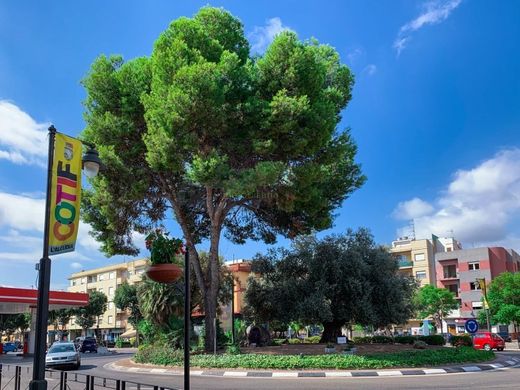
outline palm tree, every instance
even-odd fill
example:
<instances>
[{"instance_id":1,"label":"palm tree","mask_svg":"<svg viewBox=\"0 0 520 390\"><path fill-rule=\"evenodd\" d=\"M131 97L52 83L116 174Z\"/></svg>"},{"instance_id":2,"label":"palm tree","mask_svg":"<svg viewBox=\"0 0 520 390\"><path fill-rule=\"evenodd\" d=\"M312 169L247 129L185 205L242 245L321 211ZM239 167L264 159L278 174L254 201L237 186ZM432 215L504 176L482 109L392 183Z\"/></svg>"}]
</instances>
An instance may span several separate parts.
<instances>
[{"instance_id":1,"label":"palm tree","mask_svg":"<svg viewBox=\"0 0 520 390\"><path fill-rule=\"evenodd\" d=\"M141 312L145 319L160 327L164 327L168 325L170 317L174 315L181 315L182 313L184 299L183 290L183 280L176 283L168 284L164 284L155 282L144 276L139 286L137 294Z\"/></svg>"}]
</instances>

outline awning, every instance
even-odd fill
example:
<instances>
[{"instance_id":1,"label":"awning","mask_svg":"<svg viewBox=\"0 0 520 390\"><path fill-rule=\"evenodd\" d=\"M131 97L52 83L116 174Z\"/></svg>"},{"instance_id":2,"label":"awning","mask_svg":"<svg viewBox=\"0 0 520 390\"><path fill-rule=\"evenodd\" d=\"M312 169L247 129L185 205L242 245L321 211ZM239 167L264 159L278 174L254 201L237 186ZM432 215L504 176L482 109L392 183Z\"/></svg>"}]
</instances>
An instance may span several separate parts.
<instances>
[{"instance_id":1,"label":"awning","mask_svg":"<svg viewBox=\"0 0 520 390\"><path fill-rule=\"evenodd\" d=\"M136 330L129 330L119 335L120 338L129 338L136 337Z\"/></svg>"}]
</instances>

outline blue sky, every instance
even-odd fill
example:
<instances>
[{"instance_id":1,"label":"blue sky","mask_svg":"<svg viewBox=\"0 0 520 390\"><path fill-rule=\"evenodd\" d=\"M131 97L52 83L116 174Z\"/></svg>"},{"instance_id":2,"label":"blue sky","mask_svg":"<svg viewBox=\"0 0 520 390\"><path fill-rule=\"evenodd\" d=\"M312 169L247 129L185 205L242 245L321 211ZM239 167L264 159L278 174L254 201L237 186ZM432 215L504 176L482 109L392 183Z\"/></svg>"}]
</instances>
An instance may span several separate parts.
<instances>
[{"instance_id":1,"label":"blue sky","mask_svg":"<svg viewBox=\"0 0 520 390\"><path fill-rule=\"evenodd\" d=\"M224 7L241 19L253 48L260 53L276 33L284 29L292 29L303 39L314 37L335 47L356 75L353 99L344 112L341 128L350 127L359 147L358 160L369 180L337 212L334 228L326 232L341 232L350 227L370 227L379 243L388 243L399 234L404 234L409 220L414 219L417 237L427 237L431 232L445 237L451 229L465 246L500 245L520 249L520 125L520 22L520 3L513 1L457 0L411 1L237 1L145 1L38 2L1 2L0 7L0 285L29 286L36 284L34 265L41 255L46 151L45 132L50 122L66 134L77 135L84 126L81 102L86 94L79 83L98 54L121 54L127 59L150 54L154 41L174 18L193 15L204 4ZM97 244L88 236L88 226L82 225L76 253L53 257L52 285L63 289L71 272L118 261L122 258L105 259L97 250ZM255 243L237 247L224 241L220 252L227 258L249 257L266 246Z\"/></svg>"}]
</instances>

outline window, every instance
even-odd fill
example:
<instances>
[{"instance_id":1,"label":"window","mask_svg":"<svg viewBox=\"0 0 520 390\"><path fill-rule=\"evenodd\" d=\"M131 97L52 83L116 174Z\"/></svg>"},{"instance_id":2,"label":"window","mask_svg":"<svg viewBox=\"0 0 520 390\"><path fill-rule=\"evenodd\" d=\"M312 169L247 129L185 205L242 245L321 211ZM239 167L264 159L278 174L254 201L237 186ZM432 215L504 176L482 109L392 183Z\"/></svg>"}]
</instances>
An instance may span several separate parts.
<instances>
[{"instance_id":1,"label":"window","mask_svg":"<svg viewBox=\"0 0 520 390\"><path fill-rule=\"evenodd\" d=\"M111 310L114 308L114 304L113 302L109 302L108 305L108 309Z\"/></svg>"},{"instance_id":2,"label":"window","mask_svg":"<svg viewBox=\"0 0 520 390\"><path fill-rule=\"evenodd\" d=\"M421 261L425 260L425 254L423 253L417 253L419 254L415 254L414 257L415 261Z\"/></svg>"},{"instance_id":3,"label":"window","mask_svg":"<svg viewBox=\"0 0 520 390\"><path fill-rule=\"evenodd\" d=\"M426 271L417 271L416 274L416 279L421 280L426 279Z\"/></svg>"},{"instance_id":4,"label":"window","mask_svg":"<svg viewBox=\"0 0 520 390\"><path fill-rule=\"evenodd\" d=\"M100 281L105 280L105 276L107 275L103 274L99 274L98 276L98 280Z\"/></svg>"},{"instance_id":5,"label":"window","mask_svg":"<svg viewBox=\"0 0 520 390\"><path fill-rule=\"evenodd\" d=\"M481 290L480 286L478 282L470 282L470 289L473 290Z\"/></svg>"},{"instance_id":6,"label":"window","mask_svg":"<svg viewBox=\"0 0 520 390\"><path fill-rule=\"evenodd\" d=\"M476 301L478 302L472 302L472 308L475 309L482 309L483 307L483 303L480 301Z\"/></svg>"},{"instance_id":7,"label":"window","mask_svg":"<svg viewBox=\"0 0 520 390\"><path fill-rule=\"evenodd\" d=\"M112 272L110 272L109 275L109 279L115 279L116 277L116 272L114 271Z\"/></svg>"},{"instance_id":8,"label":"window","mask_svg":"<svg viewBox=\"0 0 520 390\"><path fill-rule=\"evenodd\" d=\"M457 278L456 265L443 266L444 276L445 279L450 278Z\"/></svg>"},{"instance_id":9,"label":"window","mask_svg":"<svg viewBox=\"0 0 520 390\"><path fill-rule=\"evenodd\" d=\"M111 316L108 316L108 324L112 324L113 322L113 316L109 315Z\"/></svg>"},{"instance_id":10,"label":"window","mask_svg":"<svg viewBox=\"0 0 520 390\"><path fill-rule=\"evenodd\" d=\"M115 295L114 294L114 287L109 287L108 292L109 296Z\"/></svg>"},{"instance_id":11,"label":"window","mask_svg":"<svg viewBox=\"0 0 520 390\"><path fill-rule=\"evenodd\" d=\"M479 262L471 262L473 263L469 263L468 266L469 270L478 270L480 269Z\"/></svg>"},{"instance_id":12,"label":"window","mask_svg":"<svg viewBox=\"0 0 520 390\"><path fill-rule=\"evenodd\" d=\"M452 250L451 246L450 248L449 246L447 249L447 252L451 252Z\"/></svg>"},{"instance_id":13,"label":"window","mask_svg":"<svg viewBox=\"0 0 520 390\"><path fill-rule=\"evenodd\" d=\"M119 328L121 327L121 322L122 321L118 320L116 322L116 327Z\"/></svg>"},{"instance_id":14,"label":"window","mask_svg":"<svg viewBox=\"0 0 520 390\"><path fill-rule=\"evenodd\" d=\"M138 269L137 271L136 269L136 273L137 275L141 275L146 271L143 269Z\"/></svg>"},{"instance_id":15,"label":"window","mask_svg":"<svg viewBox=\"0 0 520 390\"><path fill-rule=\"evenodd\" d=\"M449 290L451 292L457 297L458 297L458 285L456 284L450 284L452 285L447 285L445 288Z\"/></svg>"},{"instance_id":16,"label":"window","mask_svg":"<svg viewBox=\"0 0 520 390\"><path fill-rule=\"evenodd\" d=\"M87 280L87 278L85 277L83 278L81 278L81 284L86 284Z\"/></svg>"}]
</instances>

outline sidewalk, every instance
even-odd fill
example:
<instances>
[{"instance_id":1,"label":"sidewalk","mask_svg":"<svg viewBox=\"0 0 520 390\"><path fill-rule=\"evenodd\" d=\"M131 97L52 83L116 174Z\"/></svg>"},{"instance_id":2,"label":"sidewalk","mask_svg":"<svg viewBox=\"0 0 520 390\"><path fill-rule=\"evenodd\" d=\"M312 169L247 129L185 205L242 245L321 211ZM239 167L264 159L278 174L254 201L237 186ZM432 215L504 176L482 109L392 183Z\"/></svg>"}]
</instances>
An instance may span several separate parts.
<instances>
[{"instance_id":1,"label":"sidewalk","mask_svg":"<svg viewBox=\"0 0 520 390\"><path fill-rule=\"evenodd\" d=\"M520 354L513 356L509 356L499 355L493 362L484 364L475 364L469 363L465 365L447 366L440 368L400 368L376 370L353 370L349 371L339 370L321 371L311 370L285 371L249 370L233 369L233 371L220 369L216 370L210 369L203 370L197 369L191 369L191 376L241 377L265 378L282 377L291 377L295 378L306 377L378 377L420 375L445 374L471 372L478 372L490 370L502 369L520 364ZM172 375L183 375L182 368L166 368L162 366L135 363L129 359L125 359L104 365L104 368L115 371L126 372L151 374Z\"/></svg>"}]
</instances>

